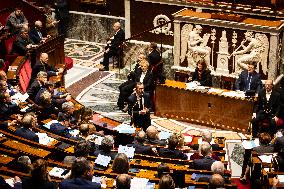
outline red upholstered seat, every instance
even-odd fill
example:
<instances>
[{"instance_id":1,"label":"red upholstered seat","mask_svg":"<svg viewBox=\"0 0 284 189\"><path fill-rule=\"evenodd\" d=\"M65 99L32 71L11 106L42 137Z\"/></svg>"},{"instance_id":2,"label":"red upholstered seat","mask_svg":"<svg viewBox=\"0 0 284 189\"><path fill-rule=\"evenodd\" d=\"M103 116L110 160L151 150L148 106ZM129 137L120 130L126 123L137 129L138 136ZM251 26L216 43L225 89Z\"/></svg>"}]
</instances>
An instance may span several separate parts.
<instances>
[{"instance_id":1,"label":"red upholstered seat","mask_svg":"<svg viewBox=\"0 0 284 189\"><path fill-rule=\"evenodd\" d=\"M1 70L5 71L7 73L9 67L9 63L10 62L6 61L3 63L3 67L1 68L0 69Z\"/></svg>"},{"instance_id":2,"label":"red upholstered seat","mask_svg":"<svg viewBox=\"0 0 284 189\"><path fill-rule=\"evenodd\" d=\"M28 58L25 63L22 66L19 72L19 79L21 88L23 92L26 92L29 85L29 83L31 79L32 69L30 64L30 60Z\"/></svg>"},{"instance_id":3,"label":"red upholstered seat","mask_svg":"<svg viewBox=\"0 0 284 189\"><path fill-rule=\"evenodd\" d=\"M276 121L276 126L282 126L284 124L284 120L280 118Z\"/></svg>"},{"instance_id":4,"label":"red upholstered seat","mask_svg":"<svg viewBox=\"0 0 284 189\"><path fill-rule=\"evenodd\" d=\"M68 70L72 68L73 66L73 59L69 57L65 56L65 68Z\"/></svg>"},{"instance_id":5,"label":"red upholstered seat","mask_svg":"<svg viewBox=\"0 0 284 189\"><path fill-rule=\"evenodd\" d=\"M9 38L10 39L5 40L5 46L6 52L5 59L11 63L16 59L17 55L13 54L11 54L14 41L16 40L16 35L13 36Z\"/></svg>"}]
</instances>

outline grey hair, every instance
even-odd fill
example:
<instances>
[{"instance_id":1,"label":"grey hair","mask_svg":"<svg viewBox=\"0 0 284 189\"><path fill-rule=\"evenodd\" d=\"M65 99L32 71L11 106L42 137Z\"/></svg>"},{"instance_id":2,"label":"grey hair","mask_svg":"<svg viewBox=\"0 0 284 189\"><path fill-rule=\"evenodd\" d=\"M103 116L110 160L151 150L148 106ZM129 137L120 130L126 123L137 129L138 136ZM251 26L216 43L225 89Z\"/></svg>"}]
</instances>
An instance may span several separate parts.
<instances>
[{"instance_id":1,"label":"grey hair","mask_svg":"<svg viewBox=\"0 0 284 189\"><path fill-rule=\"evenodd\" d=\"M200 143L199 149L199 153L200 151L201 155L205 156L209 155L212 151L211 146L208 142L203 141L201 145Z\"/></svg>"},{"instance_id":2,"label":"grey hair","mask_svg":"<svg viewBox=\"0 0 284 189\"><path fill-rule=\"evenodd\" d=\"M74 108L74 104L73 103L69 101L70 102L66 102L62 104L62 109L64 110L68 110L72 108Z\"/></svg>"},{"instance_id":3,"label":"grey hair","mask_svg":"<svg viewBox=\"0 0 284 189\"><path fill-rule=\"evenodd\" d=\"M224 175L224 171L225 169L224 164L220 161L215 161L211 166L211 171L215 174L217 174Z\"/></svg>"}]
</instances>

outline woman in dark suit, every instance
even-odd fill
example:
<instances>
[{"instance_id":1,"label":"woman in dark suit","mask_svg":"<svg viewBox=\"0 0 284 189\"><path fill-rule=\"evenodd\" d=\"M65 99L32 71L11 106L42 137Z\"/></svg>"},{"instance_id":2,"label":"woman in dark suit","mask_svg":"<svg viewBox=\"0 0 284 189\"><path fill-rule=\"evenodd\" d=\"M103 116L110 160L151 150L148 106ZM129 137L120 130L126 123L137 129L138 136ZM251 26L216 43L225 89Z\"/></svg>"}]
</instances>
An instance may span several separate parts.
<instances>
[{"instance_id":1,"label":"woman in dark suit","mask_svg":"<svg viewBox=\"0 0 284 189\"><path fill-rule=\"evenodd\" d=\"M194 73L192 75L192 81L197 81L203 86L207 86L211 87L212 85L212 80L211 71L207 69L207 66L204 60L202 60L197 63L197 68L196 68Z\"/></svg>"}]
</instances>

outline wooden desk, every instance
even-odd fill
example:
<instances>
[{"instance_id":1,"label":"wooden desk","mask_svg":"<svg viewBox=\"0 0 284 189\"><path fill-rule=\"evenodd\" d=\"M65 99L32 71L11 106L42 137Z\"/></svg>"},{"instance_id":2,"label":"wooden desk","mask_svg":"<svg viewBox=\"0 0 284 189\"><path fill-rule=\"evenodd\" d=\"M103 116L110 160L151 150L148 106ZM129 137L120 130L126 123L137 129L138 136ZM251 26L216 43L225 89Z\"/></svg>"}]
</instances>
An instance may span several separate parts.
<instances>
[{"instance_id":1,"label":"wooden desk","mask_svg":"<svg viewBox=\"0 0 284 189\"><path fill-rule=\"evenodd\" d=\"M225 129L240 132L246 133L247 131L253 110L254 101L246 99L239 98L229 97L219 94L215 94L204 92L194 91L190 90L186 90L186 84L182 82L167 80L165 84L156 86L156 108L155 115L189 122L197 124L205 125L214 128Z\"/></svg>"}]
</instances>

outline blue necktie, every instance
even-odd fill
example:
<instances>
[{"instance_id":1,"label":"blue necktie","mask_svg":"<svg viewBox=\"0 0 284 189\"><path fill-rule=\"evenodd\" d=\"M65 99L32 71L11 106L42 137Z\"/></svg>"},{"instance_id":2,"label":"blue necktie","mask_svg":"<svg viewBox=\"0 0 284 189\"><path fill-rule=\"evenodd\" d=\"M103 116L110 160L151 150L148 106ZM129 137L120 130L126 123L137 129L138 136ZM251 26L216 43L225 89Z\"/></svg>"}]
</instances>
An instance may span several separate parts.
<instances>
[{"instance_id":1,"label":"blue necktie","mask_svg":"<svg viewBox=\"0 0 284 189\"><path fill-rule=\"evenodd\" d=\"M251 80L252 76L253 75L249 74L247 79L248 83L247 86L247 90L250 90L251 84Z\"/></svg>"}]
</instances>

